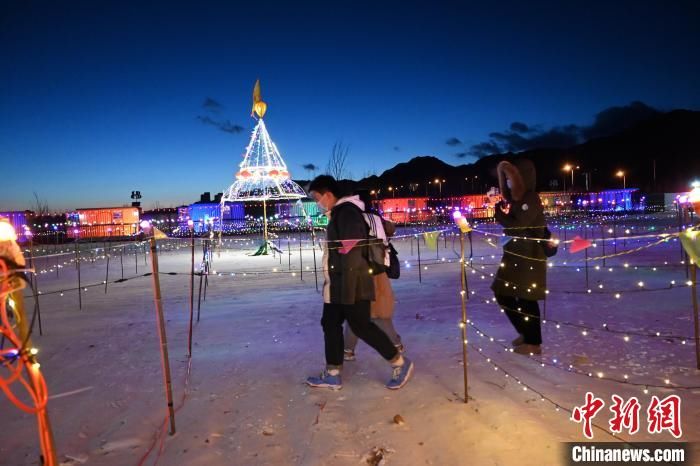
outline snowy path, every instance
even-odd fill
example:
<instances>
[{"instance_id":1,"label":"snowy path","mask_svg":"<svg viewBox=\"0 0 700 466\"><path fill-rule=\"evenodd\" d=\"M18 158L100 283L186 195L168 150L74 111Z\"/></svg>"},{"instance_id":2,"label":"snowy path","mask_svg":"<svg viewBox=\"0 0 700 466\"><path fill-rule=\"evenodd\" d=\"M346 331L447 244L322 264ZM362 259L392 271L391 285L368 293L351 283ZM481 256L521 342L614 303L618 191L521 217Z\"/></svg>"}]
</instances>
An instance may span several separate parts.
<instances>
[{"instance_id":1,"label":"snowy path","mask_svg":"<svg viewBox=\"0 0 700 466\"><path fill-rule=\"evenodd\" d=\"M214 256L214 270L279 270L265 275L212 276L196 327L189 395L176 416L178 433L166 438L159 464L211 465L216 464L318 464L357 465L375 446L388 449L388 464L540 465L561 463L561 441L583 441L581 427L500 372L469 348L470 403L463 404L460 332L459 275L450 237L446 251L441 239L438 264L434 252L422 249L423 260L429 262L419 285L416 265L402 271L402 278L394 283L397 300L396 325L416 366L415 378L402 390L392 393L383 387L390 373L386 363L361 342L357 361L345 364L343 389L337 392L309 389L302 381L323 367L320 297L315 290L313 274L305 270L303 281L287 272L287 261L271 257L250 258L239 249ZM67 464L136 465L149 446L166 412L149 276L117 284L89 289L83 296L83 310L79 312L76 291L41 297L44 336L34 339L51 394L69 394L50 400L49 408L60 458ZM567 267L554 266L549 272L547 318L635 331L648 330L692 336L690 293L675 242L607 261L614 271L589 269L589 295L582 268L578 273L566 251L555 257L557 265L568 259ZM476 267L479 272L469 274L470 291L475 291L468 305L470 319L497 341L491 342L470 330L469 339L500 365L565 408L583 404L586 390L610 402L610 394L639 397L644 410L651 395L681 394L684 441L700 441L700 390L682 391L625 386L548 367L501 349L515 336L506 319L490 300L490 276L501 254L475 235ZM545 359L586 371L662 385L667 377L673 384L700 385L692 340L685 343L636 336L626 343L622 335L592 331L586 336L572 327L544 326ZM189 276L161 274L176 404L182 399L186 367ZM4 431L13 433L0 442L0 465L38 464L35 421L0 398L0 417ZM49 273L39 276L40 289L47 291L75 285L75 268L66 266L57 279ZM160 254L161 271L188 271L188 249ZM105 262L99 260L81 268L83 284L103 281ZM640 432L631 440L672 440L670 434L652 435ZM635 292L641 280L646 288L668 286L675 279L679 286L669 290ZM410 243L398 241L401 260L410 258ZM635 264L657 263L669 260L668 267L635 269ZM607 407L594 421L607 428ZM612 440L601 431L594 432L596 441ZM304 267L312 265L311 251L304 252ZM297 273L299 256L294 252L291 264ZM392 422L397 413L406 421L402 426ZM617 300L613 290L623 290Z\"/></svg>"}]
</instances>

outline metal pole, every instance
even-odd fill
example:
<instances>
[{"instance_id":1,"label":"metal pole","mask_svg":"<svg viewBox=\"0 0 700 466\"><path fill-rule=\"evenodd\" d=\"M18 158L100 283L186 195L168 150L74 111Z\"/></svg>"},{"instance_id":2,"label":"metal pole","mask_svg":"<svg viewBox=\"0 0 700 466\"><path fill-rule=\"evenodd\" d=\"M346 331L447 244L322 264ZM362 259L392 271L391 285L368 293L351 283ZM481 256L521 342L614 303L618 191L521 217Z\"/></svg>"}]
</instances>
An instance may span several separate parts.
<instances>
[{"instance_id":1,"label":"metal pole","mask_svg":"<svg viewBox=\"0 0 700 466\"><path fill-rule=\"evenodd\" d=\"M40 306L38 295L38 274L36 270L35 270L31 276L31 280L33 281L33 297L36 307L38 320L39 332L40 336L43 336L43 332L41 319ZM33 250L33 240L30 239L30 268L35 269L35 265L34 261Z\"/></svg>"},{"instance_id":2,"label":"metal pole","mask_svg":"<svg viewBox=\"0 0 700 466\"><path fill-rule=\"evenodd\" d=\"M199 278L199 289L198 293L197 314L197 322L199 322L200 318L201 299L202 295L202 289L203 275L204 275L203 271L200 271Z\"/></svg>"},{"instance_id":3,"label":"metal pole","mask_svg":"<svg viewBox=\"0 0 700 466\"><path fill-rule=\"evenodd\" d=\"M77 266L78 282L79 305L79 309L82 309L82 297L81 292L82 294L81 279L81 271L79 249L78 244L76 239L75 247L76 261Z\"/></svg>"},{"instance_id":4,"label":"metal pole","mask_svg":"<svg viewBox=\"0 0 700 466\"><path fill-rule=\"evenodd\" d=\"M464 254L464 235L460 230L460 275L461 289L460 293L461 299L461 308L462 316L460 324L462 341L463 365L464 387L464 400L465 404L468 403L468 372L467 367L468 363L467 356L467 318L466 297L467 293L466 288L467 283L466 278L466 264Z\"/></svg>"},{"instance_id":5,"label":"metal pole","mask_svg":"<svg viewBox=\"0 0 700 466\"><path fill-rule=\"evenodd\" d=\"M194 305L193 291L194 287L194 261L195 249L194 228L193 224L191 232L191 259L190 282L190 313L188 335L188 358L191 358L192 354L192 336Z\"/></svg>"},{"instance_id":6,"label":"metal pole","mask_svg":"<svg viewBox=\"0 0 700 466\"><path fill-rule=\"evenodd\" d=\"M57 253L58 237L58 232L54 231L55 244L54 245L54 253L57 254L56 257L56 276L58 279L59 275L59 265L60 257Z\"/></svg>"},{"instance_id":7,"label":"metal pole","mask_svg":"<svg viewBox=\"0 0 700 466\"><path fill-rule=\"evenodd\" d=\"M207 260L206 253L207 255L207 248L206 248L208 239L203 242L203 266L200 271L199 278L198 302L197 305L197 323L200 319L200 313L202 293L202 286L203 282L204 272L206 268Z\"/></svg>"},{"instance_id":8,"label":"metal pole","mask_svg":"<svg viewBox=\"0 0 700 466\"><path fill-rule=\"evenodd\" d=\"M436 238L436 260L439 260L439 238ZM438 232L438 235L440 235L440 232Z\"/></svg>"},{"instance_id":9,"label":"metal pole","mask_svg":"<svg viewBox=\"0 0 700 466\"><path fill-rule=\"evenodd\" d=\"M606 265L606 260L605 255L606 257L605 248L605 242L606 244L605 237L605 226L603 225L601 226L602 240L602 244L601 242L602 248L602 253L603 257L602 261L603 263L603 267L607 266Z\"/></svg>"},{"instance_id":10,"label":"metal pole","mask_svg":"<svg viewBox=\"0 0 700 466\"><path fill-rule=\"evenodd\" d=\"M303 268L302 247L302 232L300 228L299 235L299 251L300 271L300 280L303 281ZM314 256L315 258L315 253Z\"/></svg>"},{"instance_id":11,"label":"metal pole","mask_svg":"<svg viewBox=\"0 0 700 466\"><path fill-rule=\"evenodd\" d=\"M318 279L316 254L315 245L315 233L313 227L313 225L311 225L311 232L312 248L314 267L315 286L317 293L319 290Z\"/></svg>"},{"instance_id":12,"label":"metal pole","mask_svg":"<svg viewBox=\"0 0 700 466\"><path fill-rule=\"evenodd\" d=\"M316 233L314 230L314 226L312 222L311 227L311 252L313 253L314 261L314 280L316 283L316 291L318 294L318 267L316 264Z\"/></svg>"},{"instance_id":13,"label":"metal pole","mask_svg":"<svg viewBox=\"0 0 700 466\"><path fill-rule=\"evenodd\" d=\"M546 320L546 316L547 308L546 303L547 305L547 295L546 292L543 301L543 312L542 319L545 320Z\"/></svg>"},{"instance_id":14,"label":"metal pole","mask_svg":"<svg viewBox=\"0 0 700 466\"><path fill-rule=\"evenodd\" d=\"M263 199L264 217L264 233L263 231L264 237L264 244L265 250L267 253L268 237L268 231L267 218L266 201L267 200Z\"/></svg>"},{"instance_id":15,"label":"metal pole","mask_svg":"<svg viewBox=\"0 0 700 466\"><path fill-rule=\"evenodd\" d=\"M106 246L105 249L105 253L107 261L106 262L106 269L105 288L105 294L107 294L107 290L109 279L109 269L110 259L110 255L107 251Z\"/></svg>"},{"instance_id":16,"label":"metal pole","mask_svg":"<svg viewBox=\"0 0 700 466\"><path fill-rule=\"evenodd\" d=\"M170 435L174 435L176 431L175 424L175 418L171 378L168 353L167 340L160 285L156 242L155 238L151 238L150 243L152 258L151 262L152 270L154 298L157 322L161 351L161 359L164 379L169 420L170 420Z\"/></svg>"},{"instance_id":17,"label":"metal pole","mask_svg":"<svg viewBox=\"0 0 700 466\"><path fill-rule=\"evenodd\" d=\"M585 252L585 267L586 285L587 290L589 286L589 267L588 252L588 248L586 248L584 252ZM588 225L584 225L584 238L587 239L588 233Z\"/></svg>"},{"instance_id":18,"label":"metal pole","mask_svg":"<svg viewBox=\"0 0 700 466\"><path fill-rule=\"evenodd\" d=\"M693 264L692 269L691 276L692 284L691 288L692 296L693 309L694 323L695 341L696 359L696 365L697 369L700 369L700 318L698 314L697 284L697 264Z\"/></svg>"},{"instance_id":19,"label":"metal pole","mask_svg":"<svg viewBox=\"0 0 700 466\"><path fill-rule=\"evenodd\" d=\"M420 283L422 283L422 276L421 265L420 246L420 239L416 238L417 249L418 261L419 282Z\"/></svg>"},{"instance_id":20,"label":"metal pole","mask_svg":"<svg viewBox=\"0 0 700 466\"><path fill-rule=\"evenodd\" d=\"M468 236L470 252L469 259L469 264L471 265L473 261L473 248L472 235L472 231L469 231L467 235Z\"/></svg>"}]
</instances>

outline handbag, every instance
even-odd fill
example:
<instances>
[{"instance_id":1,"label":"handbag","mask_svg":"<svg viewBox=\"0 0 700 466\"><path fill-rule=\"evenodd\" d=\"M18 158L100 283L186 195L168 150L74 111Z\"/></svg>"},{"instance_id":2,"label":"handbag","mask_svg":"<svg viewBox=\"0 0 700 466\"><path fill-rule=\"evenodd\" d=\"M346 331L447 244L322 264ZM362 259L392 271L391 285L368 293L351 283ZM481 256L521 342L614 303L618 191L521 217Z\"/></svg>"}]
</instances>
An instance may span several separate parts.
<instances>
[{"instance_id":1,"label":"handbag","mask_svg":"<svg viewBox=\"0 0 700 466\"><path fill-rule=\"evenodd\" d=\"M390 264L386 269L387 276L391 279L396 279L400 278L400 262L398 258L398 254L396 250L389 241L389 260Z\"/></svg>"}]
</instances>

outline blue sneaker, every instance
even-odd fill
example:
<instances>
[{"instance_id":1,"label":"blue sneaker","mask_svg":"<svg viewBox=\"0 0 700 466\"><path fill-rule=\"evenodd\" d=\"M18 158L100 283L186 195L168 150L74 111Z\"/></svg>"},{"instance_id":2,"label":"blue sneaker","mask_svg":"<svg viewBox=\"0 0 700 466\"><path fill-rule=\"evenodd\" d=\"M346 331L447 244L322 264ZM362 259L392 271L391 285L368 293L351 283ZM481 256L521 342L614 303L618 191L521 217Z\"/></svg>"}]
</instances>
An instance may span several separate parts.
<instances>
[{"instance_id":1,"label":"blue sneaker","mask_svg":"<svg viewBox=\"0 0 700 466\"><path fill-rule=\"evenodd\" d=\"M319 376L312 376L307 378L306 382L309 386L319 388L329 388L333 390L338 390L342 388L342 382L340 374L334 375L329 374L328 370L324 370Z\"/></svg>"},{"instance_id":2,"label":"blue sneaker","mask_svg":"<svg viewBox=\"0 0 700 466\"><path fill-rule=\"evenodd\" d=\"M414 365L412 361L405 356L403 356L404 364L400 366L393 367L393 371L391 380L386 384L386 388L390 389L395 390L402 388L408 381L411 376L414 369Z\"/></svg>"}]
</instances>

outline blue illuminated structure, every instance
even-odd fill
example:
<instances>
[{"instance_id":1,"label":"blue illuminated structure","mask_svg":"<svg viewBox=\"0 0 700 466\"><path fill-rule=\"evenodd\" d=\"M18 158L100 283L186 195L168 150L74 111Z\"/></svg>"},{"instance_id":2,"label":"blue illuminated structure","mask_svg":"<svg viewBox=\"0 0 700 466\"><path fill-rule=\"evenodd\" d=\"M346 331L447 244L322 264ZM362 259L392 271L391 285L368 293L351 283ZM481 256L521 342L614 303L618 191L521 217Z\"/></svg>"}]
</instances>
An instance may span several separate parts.
<instances>
[{"instance_id":1,"label":"blue illuminated structure","mask_svg":"<svg viewBox=\"0 0 700 466\"><path fill-rule=\"evenodd\" d=\"M18 242L26 242L29 238L25 233L26 229L30 228L31 223L34 213L31 211L8 211L6 212L0 212L0 217L7 219L12 226L13 226L16 233Z\"/></svg>"}]
</instances>

